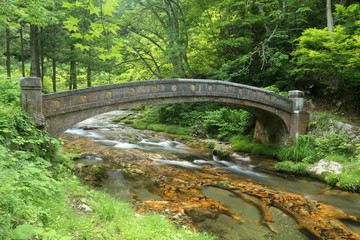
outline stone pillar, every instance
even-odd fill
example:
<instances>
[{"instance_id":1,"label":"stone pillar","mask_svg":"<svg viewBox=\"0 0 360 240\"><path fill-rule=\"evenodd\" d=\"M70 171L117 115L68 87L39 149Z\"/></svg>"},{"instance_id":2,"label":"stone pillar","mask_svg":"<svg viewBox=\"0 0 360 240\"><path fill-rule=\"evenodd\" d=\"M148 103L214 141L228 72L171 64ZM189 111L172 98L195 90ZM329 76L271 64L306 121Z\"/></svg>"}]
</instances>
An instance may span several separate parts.
<instances>
[{"instance_id":1,"label":"stone pillar","mask_svg":"<svg viewBox=\"0 0 360 240\"><path fill-rule=\"evenodd\" d=\"M42 85L41 78L35 77L22 77L24 78L20 78L21 96L21 103L22 109L26 111L33 120L35 126L39 127L43 127L45 124L44 117L42 113Z\"/></svg>"},{"instance_id":2,"label":"stone pillar","mask_svg":"<svg viewBox=\"0 0 360 240\"><path fill-rule=\"evenodd\" d=\"M292 90L294 91L289 91L289 97L293 102L293 111L291 115L291 121L290 130L289 141L290 143L294 143L296 139L299 135L303 135L307 133L307 125L309 118L309 114L305 111L303 110L304 104L304 92L297 90Z\"/></svg>"}]
</instances>

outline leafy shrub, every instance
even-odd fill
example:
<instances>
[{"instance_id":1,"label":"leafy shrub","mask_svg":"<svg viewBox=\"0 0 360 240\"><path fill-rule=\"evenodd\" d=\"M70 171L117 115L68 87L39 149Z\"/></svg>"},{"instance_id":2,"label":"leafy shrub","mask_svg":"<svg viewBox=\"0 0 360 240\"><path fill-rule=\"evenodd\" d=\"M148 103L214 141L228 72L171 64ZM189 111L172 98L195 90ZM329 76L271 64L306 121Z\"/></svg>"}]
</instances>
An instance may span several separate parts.
<instances>
[{"instance_id":1,"label":"leafy shrub","mask_svg":"<svg viewBox=\"0 0 360 240\"><path fill-rule=\"evenodd\" d=\"M4 78L0 78L0 102L4 104L8 104L11 103L17 106L21 105L20 104L20 95L21 91L20 88L19 83L17 80Z\"/></svg>"},{"instance_id":2,"label":"leafy shrub","mask_svg":"<svg viewBox=\"0 0 360 240\"><path fill-rule=\"evenodd\" d=\"M195 136L201 136L205 137L209 134L216 137L224 139L234 134L248 133L251 126L252 127L254 122L249 113L245 111L222 106L223 105L212 103L179 103L177 104L166 104L153 107L146 115L145 118L146 123L151 124L160 124L176 125L186 127L190 127L190 133Z\"/></svg>"},{"instance_id":3,"label":"leafy shrub","mask_svg":"<svg viewBox=\"0 0 360 240\"><path fill-rule=\"evenodd\" d=\"M206 116L204 118L203 125L205 129L210 135L215 136L220 139L223 139L232 135L237 134L243 134L248 130L249 126L250 115L247 111L232 109L228 107L223 107L217 110L210 112L206 112Z\"/></svg>"},{"instance_id":4,"label":"leafy shrub","mask_svg":"<svg viewBox=\"0 0 360 240\"><path fill-rule=\"evenodd\" d=\"M273 85L269 86L262 88L266 90L272 91L284 97L288 98L288 92L280 91L280 89Z\"/></svg>"},{"instance_id":5,"label":"leafy shrub","mask_svg":"<svg viewBox=\"0 0 360 240\"><path fill-rule=\"evenodd\" d=\"M7 107L0 108L0 144L8 147L13 150L22 151L27 151L39 156L40 157L48 160L52 160L56 159L56 151L59 147L59 141L55 139L48 137L46 132L42 130L38 129L34 126L31 118L27 114L23 112L17 107Z\"/></svg>"},{"instance_id":6,"label":"leafy shrub","mask_svg":"<svg viewBox=\"0 0 360 240\"><path fill-rule=\"evenodd\" d=\"M330 134L325 138L317 138L315 141L316 148L315 149L316 152L319 157L322 158L327 154L332 154L336 153L337 154L341 154L347 156L351 155L353 152L351 148L351 145L345 142L345 140L347 137L347 135Z\"/></svg>"}]
</instances>

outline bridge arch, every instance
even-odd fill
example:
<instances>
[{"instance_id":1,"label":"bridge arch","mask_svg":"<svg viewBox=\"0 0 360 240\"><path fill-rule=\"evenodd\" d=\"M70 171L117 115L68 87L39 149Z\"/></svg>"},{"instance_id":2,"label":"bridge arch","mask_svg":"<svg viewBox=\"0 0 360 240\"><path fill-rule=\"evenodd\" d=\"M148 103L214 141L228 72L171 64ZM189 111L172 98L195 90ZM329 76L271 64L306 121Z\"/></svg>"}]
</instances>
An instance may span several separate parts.
<instances>
[{"instance_id":1,"label":"bridge arch","mask_svg":"<svg viewBox=\"0 0 360 240\"><path fill-rule=\"evenodd\" d=\"M43 125L46 121L46 129L51 137L58 138L66 130L77 123L96 115L116 110L148 105L185 102L213 102L236 106L249 112L255 116L257 120L254 138L264 143L281 144L294 141L298 134L305 134L308 114L302 110L303 93L299 91L290 91L290 99L281 96L273 92L246 85L214 80L184 79L165 79L123 83L100 86L42 95L41 90L41 83L40 78L28 77L21 79L22 97L23 106L33 118L37 125Z\"/></svg>"}]
</instances>

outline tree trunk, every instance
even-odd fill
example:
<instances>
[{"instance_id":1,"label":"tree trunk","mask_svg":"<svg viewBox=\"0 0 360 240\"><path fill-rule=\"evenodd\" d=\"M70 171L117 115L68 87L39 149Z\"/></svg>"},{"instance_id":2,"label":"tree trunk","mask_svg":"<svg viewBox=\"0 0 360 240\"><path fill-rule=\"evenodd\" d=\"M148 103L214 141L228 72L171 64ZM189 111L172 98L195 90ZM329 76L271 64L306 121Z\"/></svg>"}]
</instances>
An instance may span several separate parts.
<instances>
[{"instance_id":1,"label":"tree trunk","mask_svg":"<svg viewBox=\"0 0 360 240\"><path fill-rule=\"evenodd\" d=\"M7 73L7 77L10 78L11 78L11 60L10 43L10 30L8 29L6 29L6 61Z\"/></svg>"},{"instance_id":2,"label":"tree trunk","mask_svg":"<svg viewBox=\"0 0 360 240\"><path fill-rule=\"evenodd\" d=\"M89 61L87 71L87 87L91 87L92 86L91 81L91 77L92 73L91 64L92 53L92 49L89 49L88 53L89 59Z\"/></svg>"},{"instance_id":3,"label":"tree trunk","mask_svg":"<svg viewBox=\"0 0 360 240\"><path fill-rule=\"evenodd\" d=\"M31 24L30 27L30 42L31 62L31 68L30 75L36 77L41 77L40 70L39 52L38 35L38 27L34 25Z\"/></svg>"},{"instance_id":4,"label":"tree trunk","mask_svg":"<svg viewBox=\"0 0 360 240\"><path fill-rule=\"evenodd\" d=\"M20 44L21 60L22 76L25 77L25 66L24 51L23 34L23 25L21 22L20 31L19 29L20 37Z\"/></svg>"},{"instance_id":5,"label":"tree trunk","mask_svg":"<svg viewBox=\"0 0 360 240\"><path fill-rule=\"evenodd\" d=\"M69 90L76 89L77 89L77 83L76 68L75 53L75 47L72 43L71 48L71 52L70 71L70 79Z\"/></svg>"},{"instance_id":6,"label":"tree trunk","mask_svg":"<svg viewBox=\"0 0 360 240\"><path fill-rule=\"evenodd\" d=\"M52 72L53 70L52 78L52 82L53 92L55 93L57 91L56 86L56 61L53 57L52 62Z\"/></svg>"},{"instance_id":7,"label":"tree trunk","mask_svg":"<svg viewBox=\"0 0 360 240\"><path fill-rule=\"evenodd\" d=\"M43 86L44 76L44 70L45 72L44 67L44 42L42 36L39 42L40 44L40 51L41 67L41 74L42 84ZM43 28L41 28L41 33L43 33Z\"/></svg>"},{"instance_id":8,"label":"tree trunk","mask_svg":"<svg viewBox=\"0 0 360 240\"><path fill-rule=\"evenodd\" d=\"M328 31L333 31L334 27L333 19L332 15L331 0L326 0L326 9L327 19L327 23Z\"/></svg>"}]
</instances>

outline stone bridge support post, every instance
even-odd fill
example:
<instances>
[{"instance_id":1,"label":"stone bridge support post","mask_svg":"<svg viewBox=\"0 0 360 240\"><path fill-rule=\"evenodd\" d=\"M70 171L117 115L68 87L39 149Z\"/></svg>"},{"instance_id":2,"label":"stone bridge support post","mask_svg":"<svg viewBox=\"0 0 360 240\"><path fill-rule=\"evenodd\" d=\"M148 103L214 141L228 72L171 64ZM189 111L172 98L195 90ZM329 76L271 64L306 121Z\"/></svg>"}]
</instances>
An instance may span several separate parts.
<instances>
[{"instance_id":1,"label":"stone bridge support post","mask_svg":"<svg viewBox=\"0 0 360 240\"><path fill-rule=\"evenodd\" d=\"M293 111L291 115L291 119L289 136L289 141L290 143L294 143L296 139L299 135L302 135L307 133L307 125L309 118L309 114L305 111L303 110L304 102L304 91L294 90L293 91L289 91L289 97L293 102Z\"/></svg>"},{"instance_id":2,"label":"stone bridge support post","mask_svg":"<svg viewBox=\"0 0 360 240\"><path fill-rule=\"evenodd\" d=\"M22 109L26 111L33 120L35 126L40 127L44 127L45 123L43 114L42 109L42 83L41 78L35 77L22 77L24 78L20 78L21 96L21 103Z\"/></svg>"}]
</instances>

